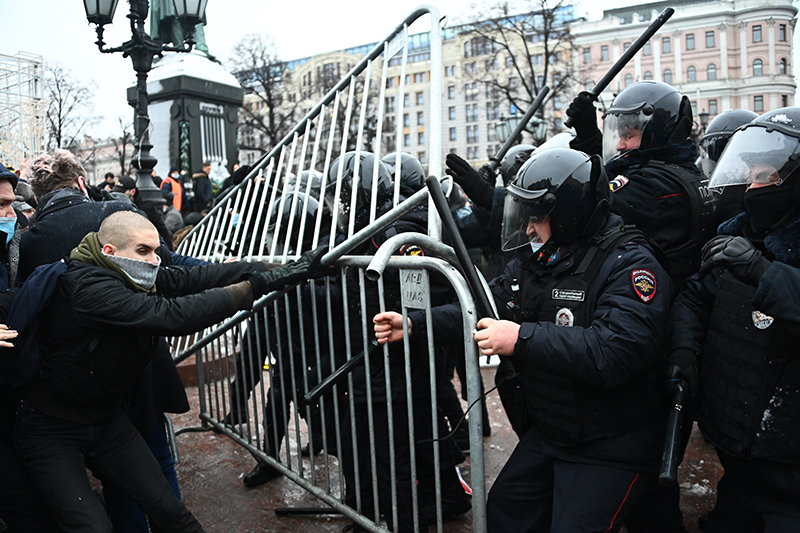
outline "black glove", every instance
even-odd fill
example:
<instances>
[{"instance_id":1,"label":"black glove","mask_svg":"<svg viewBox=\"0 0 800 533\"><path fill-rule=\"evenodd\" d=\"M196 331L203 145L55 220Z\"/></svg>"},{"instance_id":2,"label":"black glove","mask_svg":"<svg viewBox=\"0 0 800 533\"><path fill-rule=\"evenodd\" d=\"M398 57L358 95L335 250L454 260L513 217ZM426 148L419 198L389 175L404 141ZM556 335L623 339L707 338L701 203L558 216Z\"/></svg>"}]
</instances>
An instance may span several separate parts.
<instances>
[{"instance_id":1,"label":"black glove","mask_svg":"<svg viewBox=\"0 0 800 533\"><path fill-rule=\"evenodd\" d=\"M597 97L586 91L582 91L574 99L565 113L572 119L572 124L576 132L578 138L587 138L599 132L597 124L597 110L594 104Z\"/></svg>"},{"instance_id":2,"label":"black glove","mask_svg":"<svg viewBox=\"0 0 800 533\"><path fill-rule=\"evenodd\" d=\"M664 371L665 375L664 385L670 398L674 397L680 382L684 382L690 397L690 405L696 399L699 391L699 374L696 354L691 349L685 348L680 348L673 351L665 363Z\"/></svg>"},{"instance_id":3,"label":"black glove","mask_svg":"<svg viewBox=\"0 0 800 533\"><path fill-rule=\"evenodd\" d=\"M280 267L273 268L264 272L249 272L242 275L242 279L249 281L253 289L253 298L257 299L270 292L284 288L310 278L335 272L334 270L322 267L320 263L322 257L327 251L327 246L321 246L313 250L304 253L295 261L290 262Z\"/></svg>"},{"instance_id":4,"label":"black glove","mask_svg":"<svg viewBox=\"0 0 800 533\"><path fill-rule=\"evenodd\" d=\"M701 261L700 274L706 274L714 265L725 266L736 278L745 283L757 286L761 277L771 264L763 255L750 241L743 237L723 236L717 236L709 241L703 248Z\"/></svg>"},{"instance_id":5,"label":"black glove","mask_svg":"<svg viewBox=\"0 0 800 533\"><path fill-rule=\"evenodd\" d=\"M449 175L459 184L467 195L475 204L488 210L491 210L494 192L494 187L486 182L476 170L471 167L468 163L457 155L449 152L446 157L446 164L448 168L444 171Z\"/></svg>"}]
</instances>

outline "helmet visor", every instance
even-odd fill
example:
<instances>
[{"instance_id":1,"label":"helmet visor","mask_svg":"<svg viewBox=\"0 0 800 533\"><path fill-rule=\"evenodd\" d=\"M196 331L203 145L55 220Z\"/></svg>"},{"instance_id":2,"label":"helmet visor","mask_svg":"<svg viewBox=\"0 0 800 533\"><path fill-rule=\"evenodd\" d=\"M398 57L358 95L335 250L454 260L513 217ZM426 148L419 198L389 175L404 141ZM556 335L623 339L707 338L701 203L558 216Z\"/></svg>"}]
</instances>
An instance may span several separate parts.
<instances>
[{"instance_id":1,"label":"helmet visor","mask_svg":"<svg viewBox=\"0 0 800 533\"><path fill-rule=\"evenodd\" d=\"M737 131L731 138L715 168L708 187L724 187L729 185L780 184L800 165L800 140L777 131L755 126Z\"/></svg>"},{"instance_id":2,"label":"helmet visor","mask_svg":"<svg viewBox=\"0 0 800 533\"><path fill-rule=\"evenodd\" d=\"M730 134L722 136L718 135L709 136L703 138L700 144L701 150L701 165L703 173L707 177L711 176L730 137Z\"/></svg>"},{"instance_id":3,"label":"helmet visor","mask_svg":"<svg viewBox=\"0 0 800 533\"><path fill-rule=\"evenodd\" d=\"M510 251L529 244L536 236L535 232L528 233L528 228L531 222L542 221L548 217L553 208L552 204L547 204L546 212L541 209L545 204L535 200L547 193L546 189L531 191L519 188L512 183L507 190L504 203L501 243L501 250Z\"/></svg>"},{"instance_id":4,"label":"helmet visor","mask_svg":"<svg viewBox=\"0 0 800 533\"><path fill-rule=\"evenodd\" d=\"M622 114L608 113L604 116L603 129L603 159L606 164L625 153L640 147L642 140L642 135L648 123L651 119L652 114L646 114L642 110Z\"/></svg>"}]
</instances>

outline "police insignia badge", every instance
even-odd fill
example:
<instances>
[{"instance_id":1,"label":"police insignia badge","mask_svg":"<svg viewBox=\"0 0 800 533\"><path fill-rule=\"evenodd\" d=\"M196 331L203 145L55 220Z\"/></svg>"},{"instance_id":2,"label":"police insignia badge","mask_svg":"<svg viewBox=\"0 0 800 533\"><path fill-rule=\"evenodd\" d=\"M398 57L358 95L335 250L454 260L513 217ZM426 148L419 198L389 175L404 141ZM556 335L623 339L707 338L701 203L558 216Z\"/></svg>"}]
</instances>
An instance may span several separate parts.
<instances>
[{"instance_id":1,"label":"police insignia badge","mask_svg":"<svg viewBox=\"0 0 800 533\"><path fill-rule=\"evenodd\" d=\"M609 185L611 192L615 192L625 186L629 181L629 179L623 176L618 176L610 181Z\"/></svg>"},{"instance_id":2,"label":"police insignia badge","mask_svg":"<svg viewBox=\"0 0 800 533\"><path fill-rule=\"evenodd\" d=\"M657 285L655 276L651 271L643 269L639 269L632 271L632 283L635 291L642 301L647 302L653 298L656 293Z\"/></svg>"},{"instance_id":3,"label":"police insignia badge","mask_svg":"<svg viewBox=\"0 0 800 533\"><path fill-rule=\"evenodd\" d=\"M424 251L418 246L413 244L405 245L399 249L399 254L406 256L424 256Z\"/></svg>"},{"instance_id":4,"label":"police insignia badge","mask_svg":"<svg viewBox=\"0 0 800 533\"><path fill-rule=\"evenodd\" d=\"M752 312L752 320L755 327L762 330L766 329L772 325L774 321L774 318L756 310Z\"/></svg>"},{"instance_id":5,"label":"police insignia badge","mask_svg":"<svg viewBox=\"0 0 800 533\"><path fill-rule=\"evenodd\" d=\"M556 313L555 324L559 326L572 327L574 324L574 315L569 308L560 308Z\"/></svg>"}]
</instances>

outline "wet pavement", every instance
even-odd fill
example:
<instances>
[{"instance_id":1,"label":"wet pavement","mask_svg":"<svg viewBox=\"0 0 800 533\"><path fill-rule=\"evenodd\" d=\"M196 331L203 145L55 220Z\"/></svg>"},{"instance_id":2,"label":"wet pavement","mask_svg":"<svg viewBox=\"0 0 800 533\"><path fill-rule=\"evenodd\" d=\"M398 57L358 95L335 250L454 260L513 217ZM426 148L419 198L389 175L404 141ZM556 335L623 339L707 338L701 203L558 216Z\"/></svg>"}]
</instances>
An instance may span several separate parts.
<instances>
[{"instance_id":1,"label":"wet pavement","mask_svg":"<svg viewBox=\"0 0 800 533\"><path fill-rule=\"evenodd\" d=\"M253 489L245 488L241 478L252 470L256 462L248 452L226 436L207 431L181 433L177 438L180 461L177 470L185 503L209 533L282 532L339 532L351 521L344 516L276 516L277 508L322 507L326 505L286 478L279 478ZM716 483L722 472L712 448L705 443L695 428L679 473L681 488L681 504L687 533L701 532L697 523L699 516L708 513L714 504ZM487 486L487 491L518 442L506 419L496 390L486 398L493 435L484 439ZM196 386L187 389L193 411L172 417L176 429L199 426ZM447 523L444 528L446 533L471 531L471 517L468 513L463 520ZM493 385L494 368L484 368L483 375L487 389ZM463 476L469 482L469 460L460 466ZM316 469L321 470L321 456L315 459ZM306 466L311 464L305 459Z\"/></svg>"}]
</instances>

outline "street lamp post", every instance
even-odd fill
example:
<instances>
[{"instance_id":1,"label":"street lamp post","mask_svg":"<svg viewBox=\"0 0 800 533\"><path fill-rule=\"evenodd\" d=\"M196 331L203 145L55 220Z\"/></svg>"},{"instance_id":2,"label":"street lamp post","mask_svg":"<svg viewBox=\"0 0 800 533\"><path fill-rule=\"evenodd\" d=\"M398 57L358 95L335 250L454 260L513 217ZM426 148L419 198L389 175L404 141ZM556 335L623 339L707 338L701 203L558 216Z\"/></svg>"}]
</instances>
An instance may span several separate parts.
<instances>
[{"instance_id":1,"label":"street lamp post","mask_svg":"<svg viewBox=\"0 0 800 533\"><path fill-rule=\"evenodd\" d=\"M133 67L137 74L137 97L135 109L134 134L135 144L131 163L137 170L137 187L143 199L163 203L160 191L153 182L151 174L157 162L150 152L151 148L148 131L149 123L148 108L147 79L154 57L162 57L163 52L190 52L194 45L194 27L202 20L208 0L172 0L178 20L184 31L184 44L180 46L171 46L150 37L144 28L149 8L149 0L129 0L130 11L127 17L130 21L131 39L118 47L107 48L103 39L104 25L110 23L113 19L118 0L84 0L87 20L96 25L97 39L96 44L102 53L111 53L122 52L123 57L131 57Z\"/></svg>"}]
</instances>

